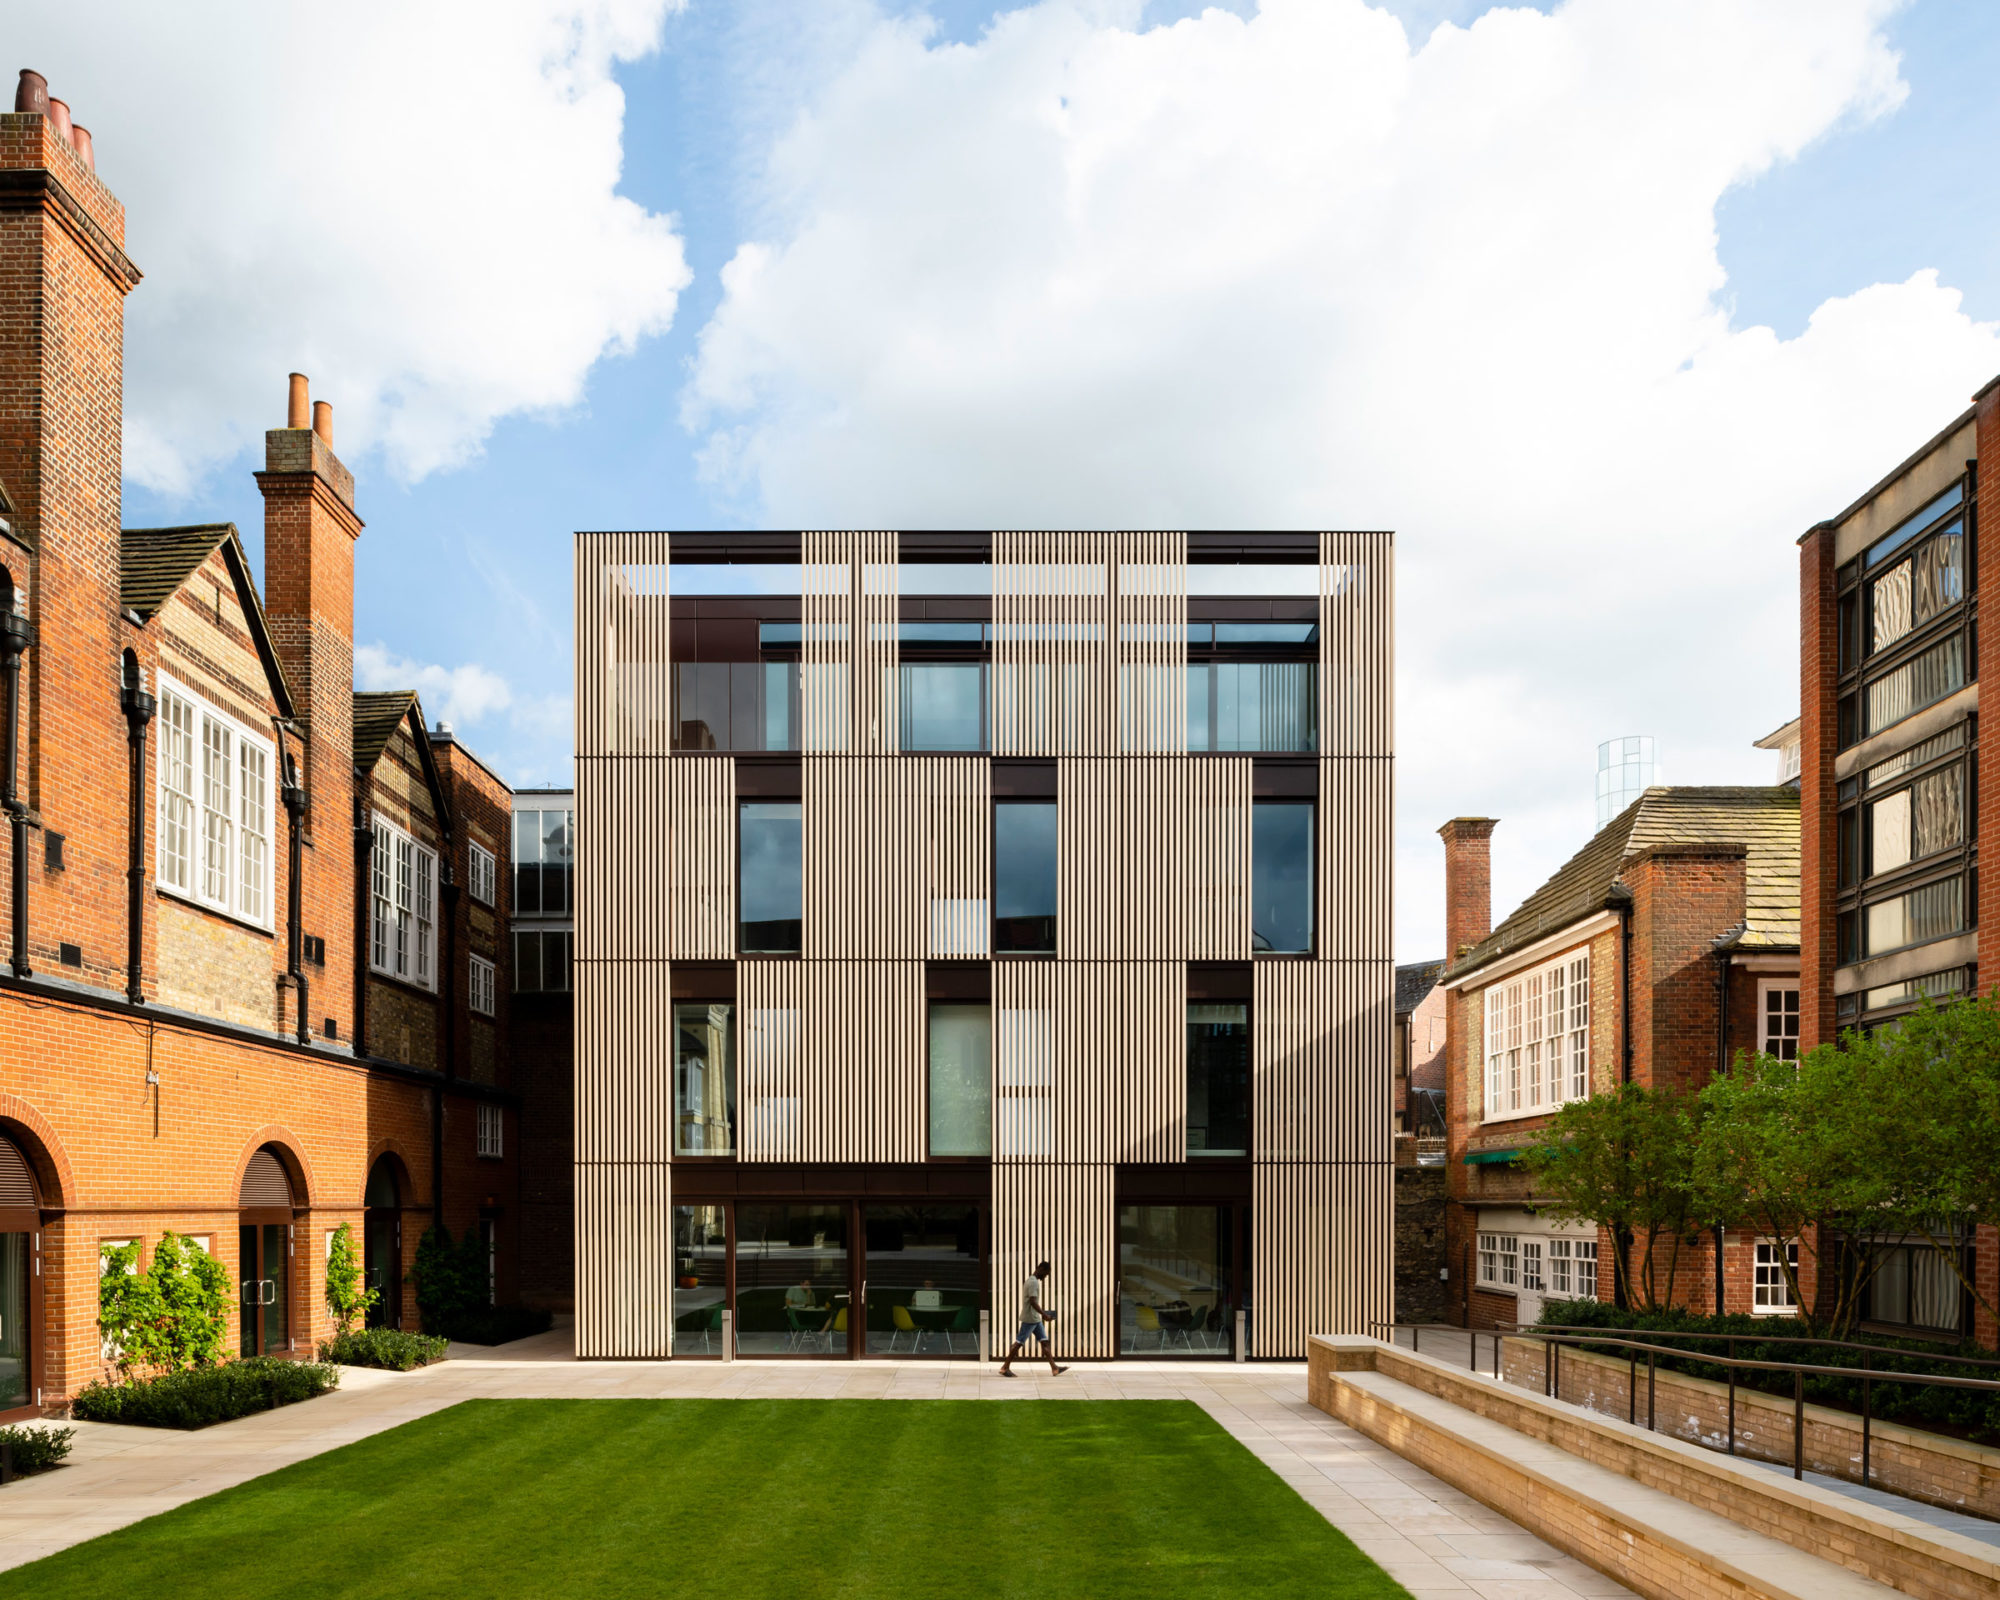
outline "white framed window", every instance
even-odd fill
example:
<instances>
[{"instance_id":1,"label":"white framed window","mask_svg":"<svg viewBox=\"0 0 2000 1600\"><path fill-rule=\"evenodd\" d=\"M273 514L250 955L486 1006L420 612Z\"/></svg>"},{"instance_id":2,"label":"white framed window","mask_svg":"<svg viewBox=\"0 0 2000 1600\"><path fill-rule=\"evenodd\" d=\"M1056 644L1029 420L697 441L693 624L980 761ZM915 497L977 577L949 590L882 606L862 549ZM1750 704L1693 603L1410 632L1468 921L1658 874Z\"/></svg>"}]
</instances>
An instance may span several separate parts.
<instances>
[{"instance_id":1,"label":"white framed window","mask_svg":"<svg viewBox=\"0 0 2000 1600\"><path fill-rule=\"evenodd\" d=\"M495 989L496 969L494 963L474 953L469 959L468 1004L474 1013L492 1017L495 1010Z\"/></svg>"},{"instance_id":2,"label":"white framed window","mask_svg":"<svg viewBox=\"0 0 2000 1600\"><path fill-rule=\"evenodd\" d=\"M504 1113L499 1105L482 1102L477 1105L476 1142L476 1154L483 1158L500 1159L504 1153Z\"/></svg>"},{"instance_id":3,"label":"white framed window","mask_svg":"<svg viewBox=\"0 0 2000 1600\"><path fill-rule=\"evenodd\" d=\"M1544 1293L1546 1283L1543 1269L1544 1255L1544 1240L1524 1238L1519 1240L1521 1288L1534 1293Z\"/></svg>"},{"instance_id":4,"label":"white framed window","mask_svg":"<svg viewBox=\"0 0 2000 1600\"><path fill-rule=\"evenodd\" d=\"M1780 1260L1778 1240L1760 1238L1755 1247L1752 1311L1759 1315L1793 1315L1796 1311L1784 1267ZM1784 1261L1796 1275L1798 1261L1798 1246L1796 1241L1787 1241Z\"/></svg>"},{"instance_id":5,"label":"white framed window","mask_svg":"<svg viewBox=\"0 0 2000 1600\"><path fill-rule=\"evenodd\" d=\"M1797 1060L1799 1055L1800 1016L1800 989L1796 978L1760 981L1758 1002L1759 1051L1787 1061Z\"/></svg>"},{"instance_id":6,"label":"white framed window","mask_svg":"<svg viewBox=\"0 0 2000 1600\"><path fill-rule=\"evenodd\" d=\"M1558 1238L1548 1240L1548 1274L1549 1292L1558 1298L1575 1299L1595 1299L1597 1295L1597 1240Z\"/></svg>"},{"instance_id":7,"label":"white framed window","mask_svg":"<svg viewBox=\"0 0 2000 1600\"><path fill-rule=\"evenodd\" d=\"M160 741L156 766L157 804L156 881L163 890L256 926L269 928L272 910L273 744L164 677L160 681Z\"/></svg>"},{"instance_id":8,"label":"white framed window","mask_svg":"<svg viewBox=\"0 0 2000 1600\"><path fill-rule=\"evenodd\" d=\"M374 843L371 870L370 965L377 971L433 990L436 985L434 954L436 939L435 919L437 855L377 814L373 820Z\"/></svg>"},{"instance_id":9,"label":"white framed window","mask_svg":"<svg viewBox=\"0 0 2000 1600\"><path fill-rule=\"evenodd\" d=\"M1495 984L1485 990L1483 1055L1485 1116L1488 1121L1542 1113L1589 1094L1590 1050L1590 959L1587 947Z\"/></svg>"},{"instance_id":10,"label":"white framed window","mask_svg":"<svg viewBox=\"0 0 2000 1600\"><path fill-rule=\"evenodd\" d=\"M468 886L471 897L476 901L490 906L495 904L497 873L497 857L475 842L468 841Z\"/></svg>"},{"instance_id":11,"label":"white framed window","mask_svg":"<svg viewBox=\"0 0 2000 1600\"><path fill-rule=\"evenodd\" d=\"M1520 1255L1519 1240L1517 1235L1481 1232L1478 1236L1478 1282L1483 1286L1513 1291L1520 1286Z\"/></svg>"}]
</instances>

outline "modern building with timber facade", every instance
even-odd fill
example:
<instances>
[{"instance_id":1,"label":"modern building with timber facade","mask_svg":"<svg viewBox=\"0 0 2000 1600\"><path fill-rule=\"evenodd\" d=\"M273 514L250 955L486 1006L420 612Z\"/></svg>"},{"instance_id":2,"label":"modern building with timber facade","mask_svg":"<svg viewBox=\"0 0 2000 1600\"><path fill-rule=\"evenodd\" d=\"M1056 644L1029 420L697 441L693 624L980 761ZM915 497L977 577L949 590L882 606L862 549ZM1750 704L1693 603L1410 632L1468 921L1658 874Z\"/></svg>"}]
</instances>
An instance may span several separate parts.
<instances>
[{"instance_id":1,"label":"modern building with timber facade","mask_svg":"<svg viewBox=\"0 0 2000 1600\"><path fill-rule=\"evenodd\" d=\"M1388 534L972 533L581 534L577 546L578 907L575 927L577 1352L586 1357L720 1357L732 1332L738 1354L978 1356L982 1312L1003 1344L1031 1266L1048 1258L1061 1356L1301 1357L1310 1331L1357 1331L1390 1314L1392 1213L1390 878L1392 549Z\"/></svg>"},{"instance_id":2,"label":"modern building with timber facade","mask_svg":"<svg viewBox=\"0 0 2000 1600\"><path fill-rule=\"evenodd\" d=\"M1979 535L2000 522L2000 378L1995 378L1937 433L1847 507L1801 536L1802 1045L1808 1049L1849 1029L1880 1027L1928 1000L1992 991L2000 979L2000 959L1988 959L2000 913L2000 875L1980 871L1981 838L2000 836L2000 747L1982 737L1981 683L2000 677L2000 630L1980 616L2000 605L2000 563L1984 565ZM1879 1256L1862 1316L1882 1328L2000 1339L2000 1330L1927 1245L1882 1236L1850 1243ZM1965 1229L1961 1244L1989 1301L2000 1282L2000 1234L1986 1225Z\"/></svg>"}]
</instances>

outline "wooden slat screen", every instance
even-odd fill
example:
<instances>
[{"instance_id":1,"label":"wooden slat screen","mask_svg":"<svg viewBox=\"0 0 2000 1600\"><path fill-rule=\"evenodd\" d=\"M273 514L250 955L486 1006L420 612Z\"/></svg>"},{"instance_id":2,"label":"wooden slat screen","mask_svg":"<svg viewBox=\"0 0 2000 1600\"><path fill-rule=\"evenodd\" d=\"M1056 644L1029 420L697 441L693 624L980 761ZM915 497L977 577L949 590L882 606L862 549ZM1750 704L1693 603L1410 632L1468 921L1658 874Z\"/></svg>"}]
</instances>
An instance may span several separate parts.
<instances>
[{"instance_id":1,"label":"wooden slat screen","mask_svg":"<svg viewBox=\"0 0 2000 1600\"><path fill-rule=\"evenodd\" d=\"M672 1252L671 1167L663 1163L579 1164L576 1173L576 1349L584 1359L656 1358L669 1356Z\"/></svg>"},{"instance_id":2,"label":"wooden slat screen","mask_svg":"<svg viewBox=\"0 0 2000 1600\"><path fill-rule=\"evenodd\" d=\"M1285 1164L1259 1162L1254 1166L1251 1351L1260 1358L1301 1359L1311 1333L1363 1333L1371 1321L1387 1320L1393 1309L1393 1167L1389 1163Z\"/></svg>"},{"instance_id":3,"label":"wooden slat screen","mask_svg":"<svg viewBox=\"0 0 2000 1600\"><path fill-rule=\"evenodd\" d=\"M1393 541L1389 534L1328 532L1321 535L1321 639L1319 674L1321 686L1321 753L1334 756L1388 756L1393 748Z\"/></svg>"},{"instance_id":4,"label":"wooden slat screen","mask_svg":"<svg viewBox=\"0 0 2000 1600\"><path fill-rule=\"evenodd\" d=\"M993 1168L992 1283L992 1330L997 1354L1004 1353L1013 1336L1027 1278L1037 1261L1048 1259L1052 1269L1044 1304L1057 1310L1052 1342L1059 1360L1102 1359L1116 1355L1116 1302L1117 1260L1114 1173L1110 1166L1028 1165L996 1162Z\"/></svg>"},{"instance_id":5,"label":"wooden slat screen","mask_svg":"<svg viewBox=\"0 0 2000 1600\"><path fill-rule=\"evenodd\" d=\"M735 823L734 762L726 757L684 755L672 758L587 758L577 761L579 838L616 838L624 842L620 850L579 852L575 954L580 959L726 959L735 953Z\"/></svg>"},{"instance_id":6,"label":"wooden slat screen","mask_svg":"<svg viewBox=\"0 0 2000 1600\"><path fill-rule=\"evenodd\" d=\"M803 749L816 754L893 754L898 747L897 622L897 534L883 531L805 532L804 536L802 695Z\"/></svg>"},{"instance_id":7,"label":"wooden slat screen","mask_svg":"<svg viewBox=\"0 0 2000 1600\"><path fill-rule=\"evenodd\" d=\"M1318 763L1317 849L1320 857L1317 891L1318 951L1323 958L1386 960L1392 955L1389 916L1393 854L1394 761L1387 757L1325 758Z\"/></svg>"},{"instance_id":8,"label":"wooden slat screen","mask_svg":"<svg viewBox=\"0 0 2000 1600\"><path fill-rule=\"evenodd\" d=\"M673 713L669 641L668 538L660 533L592 533L577 535L575 586L576 619L575 659L577 755L665 755L672 749Z\"/></svg>"}]
</instances>

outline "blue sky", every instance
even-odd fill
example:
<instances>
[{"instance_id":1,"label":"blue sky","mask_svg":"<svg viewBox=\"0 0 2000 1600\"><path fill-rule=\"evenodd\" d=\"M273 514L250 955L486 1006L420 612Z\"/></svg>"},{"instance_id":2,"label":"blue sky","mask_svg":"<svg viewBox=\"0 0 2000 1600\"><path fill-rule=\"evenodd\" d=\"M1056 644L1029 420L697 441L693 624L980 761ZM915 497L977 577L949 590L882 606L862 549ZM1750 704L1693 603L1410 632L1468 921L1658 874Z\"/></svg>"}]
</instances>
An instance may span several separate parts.
<instances>
[{"instance_id":1,"label":"blue sky","mask_svg":"<svg viewBox=\"0 0 2000 1600\"><path fill-rule=\"evenodd\" d=\"M471 459L407 480L366 447L352 455L366 529L359 555L357 638L416 664L482 668L510 687L515 709L489 712L460 733L520 785L566 776L557 708L569 685L568 535L577 528L728 526L838 520L855 505L850 484L786 464L717 478L712 451L717 427L747 421L764 456L812 462L819 435L772 423L800 393L783 351L751 362L759 400L735 414L684 422L684 395L725 299L721 272L748 239L800 246L818 216L868 214L852 175L814 164L835 161L886 77L852 66L882 16L862 0L807 6L692 2L663 23L658 49L614 68L625 98L619 192L675 224L691 275L666 331L590 364L579 403L501 416ZM1855 104L1828 118L1800 155L1720 191L1711 208L1724 284L1713 296L1735 332L1766 324L1782 342L1799 340L1819 306L1933 268L1973 323L2000 320L2000 208L1990 151L2000 146L2000 15L1972 0L1921 0L1881 21L1908 96L1886 113ZM1445 815L1480 810L1524 821L1496 841L1502 910L1588 834L1591 738L1655 730L1672 781L1757 781L1766 759L1743 750L1791 710L1786 684L1789 546L1811 507L1826 515L1963 404L1983 343L1870 422L1866 450L1805 467L1737 539L1761 542L1738 580L1756 590L1730 628L1760 636L1756 689L1726 727L1691 721L1664 646L1624 665L1626 693L1601 690L1560 750L1513 745L1439 756L1404 784L1402 892L1418 901L1400 917L1399 958L1422 956L1436 935L1430 832ZM255 451L243 449L169 492L135 479L125 486L128 525L229 517L260 547ZM1381 516L1409 533L1405 559L1426 560L1422 538L1446 542L1448 517L1413 493L1411 519L1400 517L1393 486L1372 481L1346 506L1336 491L1248 507L1242 520L1352 525ZM964 497L861 500L858 506L977 525L1017 523L1063 505L980 495L974 470ZM1414 668L1429 686L1401 724L1405 748L1451 744L1438 709L1476 661L1425 648ZM1508 662L1470 686L1466 704L1563 696L1564 652L1555 647L1541 660ZM931 50L979 52L995 7L933 0ZM1219 502L1148 479L1130 521L1203 525ZM1393 7L1419 46L1438 23L1473 24L1485 6L1412 0ZM1096 8L1136 34L1196 15L1200 6L1176 3ZM782 142L802 109L842 104L801 162ZM1404 629L1455 621L1405 586ZM283 372L274 372L267 416L247 419L246 430L280 420ZM1754 95L1759 67L1751 62L1718 93ZM1004 432L1008 421L968 406L966 429ZM1005 79L973 73L962 92L1005 94ZM1717 468L1719 492L1743 499L1734 468ZM115 146L99 135L106 178L118 185ZM1094 498L1077 521L1123 520ZM1686 637L1690 654L1713 659L1716 639ZM800 317L830 313L794 286ZM815 357L813 383L839 385ZM139 294L171 293L154 275ZM903 221L896 197L879 216ZM1696 692L1727 694L1727 677Z\"/></svg>"}]
</instances>

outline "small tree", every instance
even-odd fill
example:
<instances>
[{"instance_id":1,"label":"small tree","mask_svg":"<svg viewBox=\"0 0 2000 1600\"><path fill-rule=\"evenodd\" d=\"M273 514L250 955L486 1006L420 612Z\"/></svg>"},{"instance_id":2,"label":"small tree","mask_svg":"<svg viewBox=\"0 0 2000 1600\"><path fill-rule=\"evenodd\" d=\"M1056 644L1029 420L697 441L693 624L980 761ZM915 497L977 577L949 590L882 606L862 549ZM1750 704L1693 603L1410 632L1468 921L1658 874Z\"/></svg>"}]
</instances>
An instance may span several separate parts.
<instances>
[{"instance_id":1,"label":"small tree","mask_svg":"<svg viewBox=\"0 0 2000 1600\"><path fill-rule=\"evenodd\" d=\"M138 1269L140 1246L136 1241L104 1248L100 1255L99 1322L103 1359L125 1377L155 1366L164 1311L152 1276Z\"/></svg>"},{"instance_id":2,"label":"small tree","mask_svg":"<svg viewBox=\"0 0 2000 1600\"><path fill-rule=\"evenodd\" d=\"M186 1236L168 1231L155 1248L150 1274L163 1315L154 1357L155 1364L166 1372L216 1364L224 1356L232 1300L230 1274L224 1264Z\"/></svg>"},{"instance_id":3,"label":"small tree","mask_svg":"<svg viewBox=\"0 0 2000 1600\"><path fill-rule=\"evenodd\" d=\"M328 1309L334 1320L336 1333L343 1335L350 1331L357 1319L364 1318L380 1299L379 1293L364 1286L361 1262L355 1253L351 1225L343 1221L332 1233L327 1257L325 1295Z\"/></svg>"},{"instance_id":4,"label":"small tree","mask_svg":"<svg viewBox=\"0 0 2000 1600\"><path fill-rule=\"evenodd\" d=\"M1698 1102L1686 1093L1627 1084L1614 1091L1563 1105L1523 1156L1543 1209L1560 1220L1592 1222L1610 1229L1618 1242L1613 1251L1614 1280L1623 1303L1651 1311L1672 1302L1682 1244L1692 1230L1707 1220L1693 1176L1700 1110ZM1638 1249L1638 1271L1629 1258L1627 1241Z\"/></svg>"}]
</instances>

